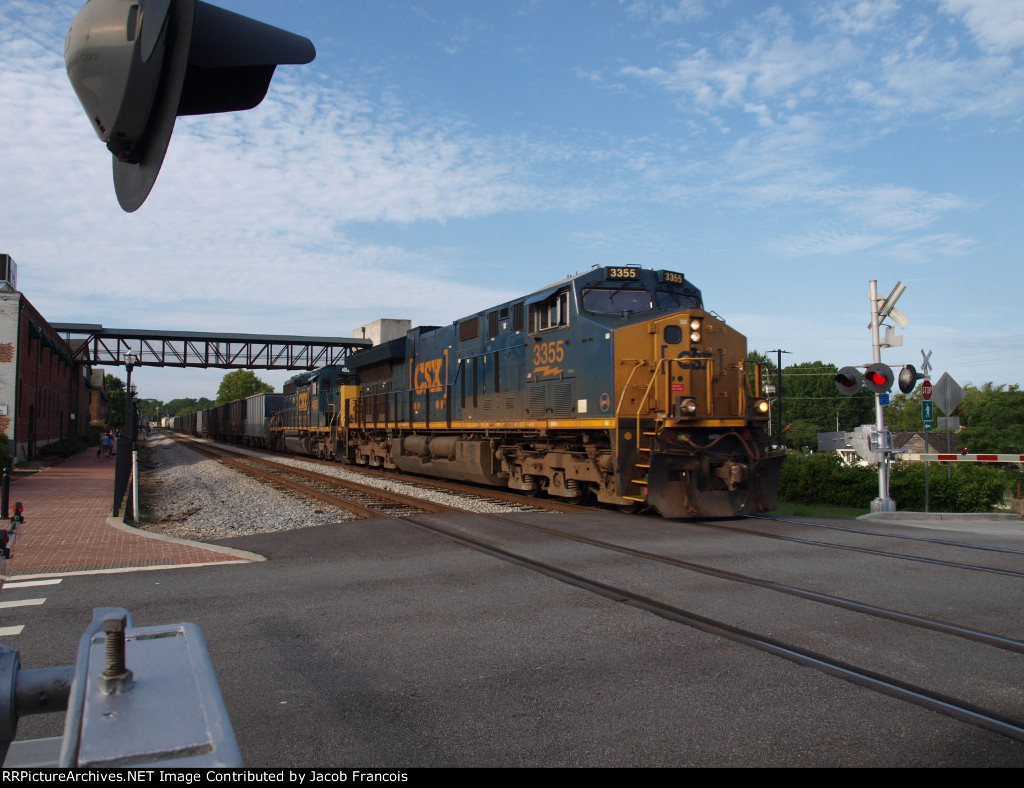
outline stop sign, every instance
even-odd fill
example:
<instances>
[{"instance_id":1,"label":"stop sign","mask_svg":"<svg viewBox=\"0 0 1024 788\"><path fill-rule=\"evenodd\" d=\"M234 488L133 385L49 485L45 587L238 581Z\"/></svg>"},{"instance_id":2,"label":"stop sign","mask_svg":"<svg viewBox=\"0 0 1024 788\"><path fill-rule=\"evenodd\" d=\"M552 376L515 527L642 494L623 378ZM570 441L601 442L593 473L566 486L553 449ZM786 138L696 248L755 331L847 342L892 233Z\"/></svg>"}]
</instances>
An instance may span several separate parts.
<instances>
[{"instance_id":1,"label":"stop sign","mask_svg":"<svg viewBox=\"0 0 1024 788\"><path fill-rule=\"evenodd\" d=\"M923 399L927 401L931 399L933 391L931 382L928 380L924 380L922 384L921 390Z\"/></svg>"}]
</instances>

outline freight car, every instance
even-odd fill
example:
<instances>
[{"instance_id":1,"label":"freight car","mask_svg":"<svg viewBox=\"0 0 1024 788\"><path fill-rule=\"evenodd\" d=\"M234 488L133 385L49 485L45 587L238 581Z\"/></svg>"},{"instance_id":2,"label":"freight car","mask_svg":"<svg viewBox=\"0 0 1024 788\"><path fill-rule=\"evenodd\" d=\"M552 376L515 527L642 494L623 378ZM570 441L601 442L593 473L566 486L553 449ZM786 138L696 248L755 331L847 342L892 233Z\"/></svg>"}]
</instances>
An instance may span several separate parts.
<instances>
[{"instance_id":1,"label":"freight car","mask_svg":"<svg viewBox=\"0 0 1024 788\"><path fill-rule=\"evenodd\" d=\"M725 517L774 509L781 457L767 454L768 402L762 397L760 368L748 369L745 338L703 306L701 292L680 273L626 266L597 268L442 327L420 327L349 357L346 367L328 367L294 376L285 386L281 410L266 417L266 438L277 448L357 464L512 488L533 495L542 493L576 501L590 498L628 510L651 507L666 517ZM207 425L217 425L218 415L207 416Z\"/></svg>"}]
</instances>

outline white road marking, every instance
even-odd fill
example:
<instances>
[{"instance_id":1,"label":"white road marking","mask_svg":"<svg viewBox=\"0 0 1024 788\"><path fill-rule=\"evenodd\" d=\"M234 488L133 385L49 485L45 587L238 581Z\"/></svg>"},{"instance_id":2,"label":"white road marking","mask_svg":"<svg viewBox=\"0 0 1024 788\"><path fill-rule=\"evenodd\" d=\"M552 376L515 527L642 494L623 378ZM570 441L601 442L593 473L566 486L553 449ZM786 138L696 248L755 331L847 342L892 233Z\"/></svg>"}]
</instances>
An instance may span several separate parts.
<instances>
[{"instance_id":1,"label":"white road marking","mask_svg":"<svg viewBox=\"0 0 1024 788\"><path fill-rule=\"evenodd\" d=\"M62 581L62 578L50 579L38 580L5 582L2 588L9 589L13 589L39 586L56 585Z\"/></svg>"},{"instance_id":2,"label":"white road marking","mask_svg":"<svg viewBox=\"0 0 1024 788\"><path fill-rule=\"evenodd\" d=\"M5 583L0 591L0 596L5 591L33 587L58 585L62 578L52 578L50 579L30 580L18 582L11 582ZM47 602L46 598L33 598L21 600L0 601L0 609L10 609L31 606L38 606ZM0 627L0 637L7 637L20 634L24 628L24 624L14 626Z\"/></svg>"}]
</instances>

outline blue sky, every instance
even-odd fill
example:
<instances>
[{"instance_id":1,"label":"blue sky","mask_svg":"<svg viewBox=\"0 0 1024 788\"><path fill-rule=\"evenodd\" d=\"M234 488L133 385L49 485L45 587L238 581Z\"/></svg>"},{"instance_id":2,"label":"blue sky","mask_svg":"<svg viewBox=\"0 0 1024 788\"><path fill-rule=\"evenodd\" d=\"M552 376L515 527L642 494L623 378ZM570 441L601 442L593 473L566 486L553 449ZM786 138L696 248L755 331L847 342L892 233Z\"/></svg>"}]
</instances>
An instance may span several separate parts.
<instances>
[{"instance_id":1,"label":"blue sky","mask_svg":"<svg viewBox=\"0 0 1024 788\"><path fill-rule=\"evenodd\" d=\"M179 119L160 178L144 207L124 215L114 197L109 155L92 130L65 76L62 43L79 3L0 0L0 248L19 264L19 287L49 320L124 327L350 336L354 327L383 316L439 325L596 265L635 264L684 272L703 291L706 305L747 336L750 348L789 350L784 363L821 360L841 365L870 363L868 282L875 278L884 296L899 279L908 287L898 307L910 318L904 347L882 351L884 362L921 364L921 349L932 351L933 380L946 371L961 383L1024 383L1024 254L1024 3L1020 0L868 0L773 4L725 0L469 2L387 2L383 0L220 1L224 7L310 37L318 50L313 64L279 67L266 101L250 112ZM224 371L140 370L133 375L143 397L213 396ZM278 388L286 374L260 372Z\"/></svg>"}]
</instances>

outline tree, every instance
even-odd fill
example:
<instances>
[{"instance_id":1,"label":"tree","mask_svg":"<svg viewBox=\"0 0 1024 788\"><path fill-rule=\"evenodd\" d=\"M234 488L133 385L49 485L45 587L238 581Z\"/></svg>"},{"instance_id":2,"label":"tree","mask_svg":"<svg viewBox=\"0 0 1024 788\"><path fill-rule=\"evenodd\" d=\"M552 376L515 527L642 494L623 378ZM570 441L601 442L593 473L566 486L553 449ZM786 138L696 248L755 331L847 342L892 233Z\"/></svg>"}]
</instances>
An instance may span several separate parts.
<instances>
[{"instance_id":1,"label":"tree","mask_svg":"<svg viewBox=\"0 0 1024 788\"><path fill-rule=\"evenodd\" d=\"M829 432L838 430L851 431L861 424L874 423L874 396L866 390L852 396L843 395L836 389L835 376L838 371L837 366L819 361L798 364L784 368L782 372L782 400L786 425L805 422L816 427L818 432Z\"/></svg>"},{"instance_id":2,"label":"tree","mask_svg":"<svg viewBox=\"0 0 1024 788\"><path fill-rule=\"evenodd\" d=\"M765 354L755 350L750 350L747 355L747 370L750 389L754 391L755 369L757 364L762 365L762 382L765 387L771 387L774 391L774 386L777 379L777 368L775 362Z\"/></svg>"},{"instance_id":3,"label":"tree","mask_svg":"<svg viewBox=\"0 0 1024 788\"><path fill-rule=\"evenodd\" d=\"M126 390L124 381L107 373L104 377L104 391L107 402L106 407L107 413L106 422L109 427L122 427L125 422Z\"/></svg>"},{"instance_id":4,"label":"tree","mask_svg":"<svg viewBox=\"0 0 1024 788\"><path fill-rule=\"evenodd\" d=\"M198 399L192 398L180 398L169 401L163 405L162 414L167 416L174 417L208 409L216 404L214 401L204 397Z\"/></svg>"},{"instance_id":5,"label":"tree","mask_svg":"<svg viewBox=\"0 0 1024 788\"><path fill-rule=\"evenodd\" d=\"M273 392L273 387L259 379L252 370L236 370L225 375L219 387L216 401L217 405L243 399L256 394Z\"/></svg>"},{"instance_id":6,"label":"tree","mask_svg":"<svg viewBox=\"0 0 1024 788\"><path fill-rule=\"evenodd\" d=\"M139 399L139 407L141 418L154 421L164 416L168 415L164 408L164 404L160 400L152 398Z\"/></svg>"},{"instance_id":7,"label":"tree","mask_svg":"<svg viewBox=\"0 0 1024 788\"><path fill-rule=\"evenodd\" d=\"M893 396L889 405L885 407L885 424L892 433L922 432L924 428L921 405L923 397L919 386L909 394L897 394Z\"/></svg>"},{"instance_id":8,"label":"tree","mask_svg":"<svg viewBox=\"0 0 1024 788\"><path fill-rule=\"evenodd\" d=\"M786 446L795 449L806 449L817 450L818 444L817 433L830 431L820 429L818 425L802 420L791 421L787 419L788 424L784 427L783 442Z\"/></svg>"},{"instance_id":9,"label":"tree","mask_svg":"<svg viewBox=\"0 0 1024 788\"><path fill-rule=\"evenodd\" d=\"M1002 453L1017 454L1024 453L1024 393L1016 383L1008 387L987 382L980 388L969 386L965 389L965 396L955 412L960 415L963 432L961 439L972 453Z\"/></svg>"}]
</instances>

